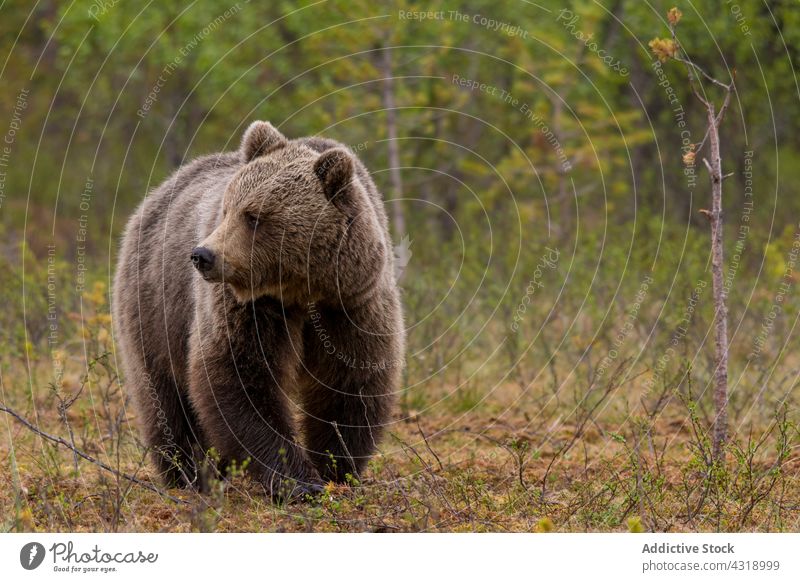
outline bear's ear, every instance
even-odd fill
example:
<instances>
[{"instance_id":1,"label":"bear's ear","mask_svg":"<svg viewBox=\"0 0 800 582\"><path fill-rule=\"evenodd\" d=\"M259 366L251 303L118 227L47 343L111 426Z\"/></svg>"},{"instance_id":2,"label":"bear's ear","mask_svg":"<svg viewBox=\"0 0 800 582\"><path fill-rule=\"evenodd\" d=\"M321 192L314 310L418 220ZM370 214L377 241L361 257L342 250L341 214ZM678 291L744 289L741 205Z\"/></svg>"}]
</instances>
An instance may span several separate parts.
<instances>
[{"instance_id":1,"label":"bear's ear","mask_svg":"<svg viewBox=\"0 0 800 582\"><path fill-rule=\"evenodd\" d=\"M323 189L327 198L342 211L349 215L352 205L352 190L350 186L353 176L354 168L353 161L349 153L342 148L332 148L324 152L319 156L314 165L314 172L321 182Z\"/></svg>"},{"instance_id":2,"label":"bear's ear","mask_svg":"<svg viewBox=\"0 0 800 582\"><path fill-rule=\"evenodd\" d=\"M256 157L261 156L270 151L286 145L288 140L271 123L262 121L256 121L251 124L244 133L240 149L242 160L246 163L251 161Z\"/></svg>"}]
</instances>

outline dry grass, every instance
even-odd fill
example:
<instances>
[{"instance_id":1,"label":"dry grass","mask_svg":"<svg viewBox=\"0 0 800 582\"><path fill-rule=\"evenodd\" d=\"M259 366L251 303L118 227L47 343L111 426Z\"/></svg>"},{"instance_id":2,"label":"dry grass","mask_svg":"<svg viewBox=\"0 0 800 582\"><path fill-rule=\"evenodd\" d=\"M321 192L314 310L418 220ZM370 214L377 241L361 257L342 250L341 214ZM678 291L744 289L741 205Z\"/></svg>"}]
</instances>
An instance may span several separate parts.
<instances>
[{"instance_id":1,"label":"dry grass","mask_svg":"<svg viewBox=\"0 0 800 582\"><path fill-rule=\"evenodd\" d=\"M594 360L583 356L584 341L563 342L557 358L520 360L499 384L456 365L424 383L413 379L429 373L416 362L387 435L361 482L330 488L316 503L273 505L240 470L216 482L207 496L185 490L151 491L160 488L137 435L115 361L104 287L98 284L84 299L72 338L60 352L49 352L27 342L23 350L0 354L0 404L14 410L35 428L62 440L58 443L45 439L8 414L0 413L0 530L9 531L800 531L800 436L795 398L798 363L789 352L767 355L738 375L731 402L732 439L724 467L712 463L709 432L712 422L707 388L710 368L695 356L703 371L692 370L689 357L676 357L669 370L656 376L651 365L626 359L624 353L600 374L598 362L608 351L597 345ZM657 362L659 350L652 347L649 361ZM568 332L553 325L553 333L565 337ZM626 350L638 349L639 343L631 338ZM447 362L447 354L433 354Z\"/></svg>"},{"instance_id":2,"label":"dry grass","mask_svg":"<svg viewBox=\"0 0 800 582\"><path fill-rule=\"evenodd\" d=\"M633 382L623 385L611 379L589 404L554 403L546 386L521 393L518 385L502 385L478 406L469 398L448 407L433 407L421 413L402 409L361 484L333 487L318 502L273 506L241 472L216 482L210 495L177 490L168 492L183 501L173 502L75 456L66 447L47 442L5 414L0 442L2 530L10 531L646 531L791 531L800 529L800 464L797 427L783 417L752 428L752 442L731 446L726 469L708 464L703 421L698 418L696 406L671 395L651 414L632 415L620 400L635 401ZM113 468L149 482L154 479L152 467L144 460L123 395L108 358L99 360L85 376L64 377L58 390L36 390L33 399L25 386L26 370L7 366L3 372L3 399L44 431L58 435Z\"/></svg>"}]
</instances>

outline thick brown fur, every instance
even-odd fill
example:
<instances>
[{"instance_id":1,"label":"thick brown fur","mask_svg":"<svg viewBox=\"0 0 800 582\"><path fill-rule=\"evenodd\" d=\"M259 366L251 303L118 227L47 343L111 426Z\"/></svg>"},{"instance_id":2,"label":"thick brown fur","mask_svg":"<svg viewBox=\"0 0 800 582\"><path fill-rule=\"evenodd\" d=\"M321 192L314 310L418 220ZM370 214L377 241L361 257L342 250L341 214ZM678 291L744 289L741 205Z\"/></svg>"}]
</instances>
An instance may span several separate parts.
<instances>
[{"instance_id":1,"label":"thick brown fur","mask_svg":"<svg viewBox=\"0 0 800 582\"><path fill-rule=\"evenodd\" d=\"M284 496L288 490L312 491L324 480L344 481L361 473L389 419L403 364L404 336L400 299L393 275L392 246L381 196L363 164L340 143L317 137L288 140L267 122L256 122L246 130L239 151L202 157L181 168L145 199L126 226L114 284L113 311L116 340L128 389L132 395L143 439L151 449L158 469L170 485L198 485L202 456L213 446L225 463L250 459L249 470L275 496ZM188 259L194 247L201 247L216 256L215 270L199 274ZM300 410L299 426L292 420L290 393Z\"/></svg>"}]
</instances>

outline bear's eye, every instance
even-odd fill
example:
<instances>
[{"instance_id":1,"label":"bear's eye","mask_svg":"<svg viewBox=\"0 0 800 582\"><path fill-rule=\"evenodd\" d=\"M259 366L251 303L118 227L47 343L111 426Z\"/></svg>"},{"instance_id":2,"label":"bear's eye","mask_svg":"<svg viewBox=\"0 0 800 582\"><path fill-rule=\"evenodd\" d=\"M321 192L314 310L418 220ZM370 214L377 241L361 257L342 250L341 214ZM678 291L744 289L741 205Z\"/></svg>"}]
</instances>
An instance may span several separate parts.
<instances>
[{"instance_id":1,"label":"bear's eye","mask_svg":"<svg viewBox=\"0 0 800 582\"><path fill-rule=\"evenodd\" d=\"M252 213L247 212L244 216L247 223L249 227L255 229L259 223L259 216Z\"/></svg>"}]
</instances>

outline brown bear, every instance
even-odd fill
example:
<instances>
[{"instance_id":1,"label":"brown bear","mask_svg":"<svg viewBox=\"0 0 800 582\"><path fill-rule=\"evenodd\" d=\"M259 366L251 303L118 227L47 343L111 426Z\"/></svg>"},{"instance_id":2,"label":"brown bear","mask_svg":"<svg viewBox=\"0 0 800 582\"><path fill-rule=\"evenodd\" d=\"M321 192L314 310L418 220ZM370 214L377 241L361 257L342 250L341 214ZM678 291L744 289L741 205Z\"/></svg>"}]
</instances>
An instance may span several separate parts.
<instances>
[{"instance_id":1,"label":"brown bear","mask_svg":"<svg viewBox=\"0 0 800 582\"><path fill-rule=\"evenodd\" d=\"M288 140L268 122L255 122L245 131L239 151L204 156L180 168L145 199L126 226L114 282L113 322L126 385L132 397L142 437L168 485L201 487L200 468L206 452L213 447L223 463L249 459L248 470L275 497L318 491L326 480L342 482L361 473L389 419L403 364L404 332L399 294L394 277L392 247L382 198L368 172L352 151L332 140L316 137Z\"/></svg>"}]
</instances>

